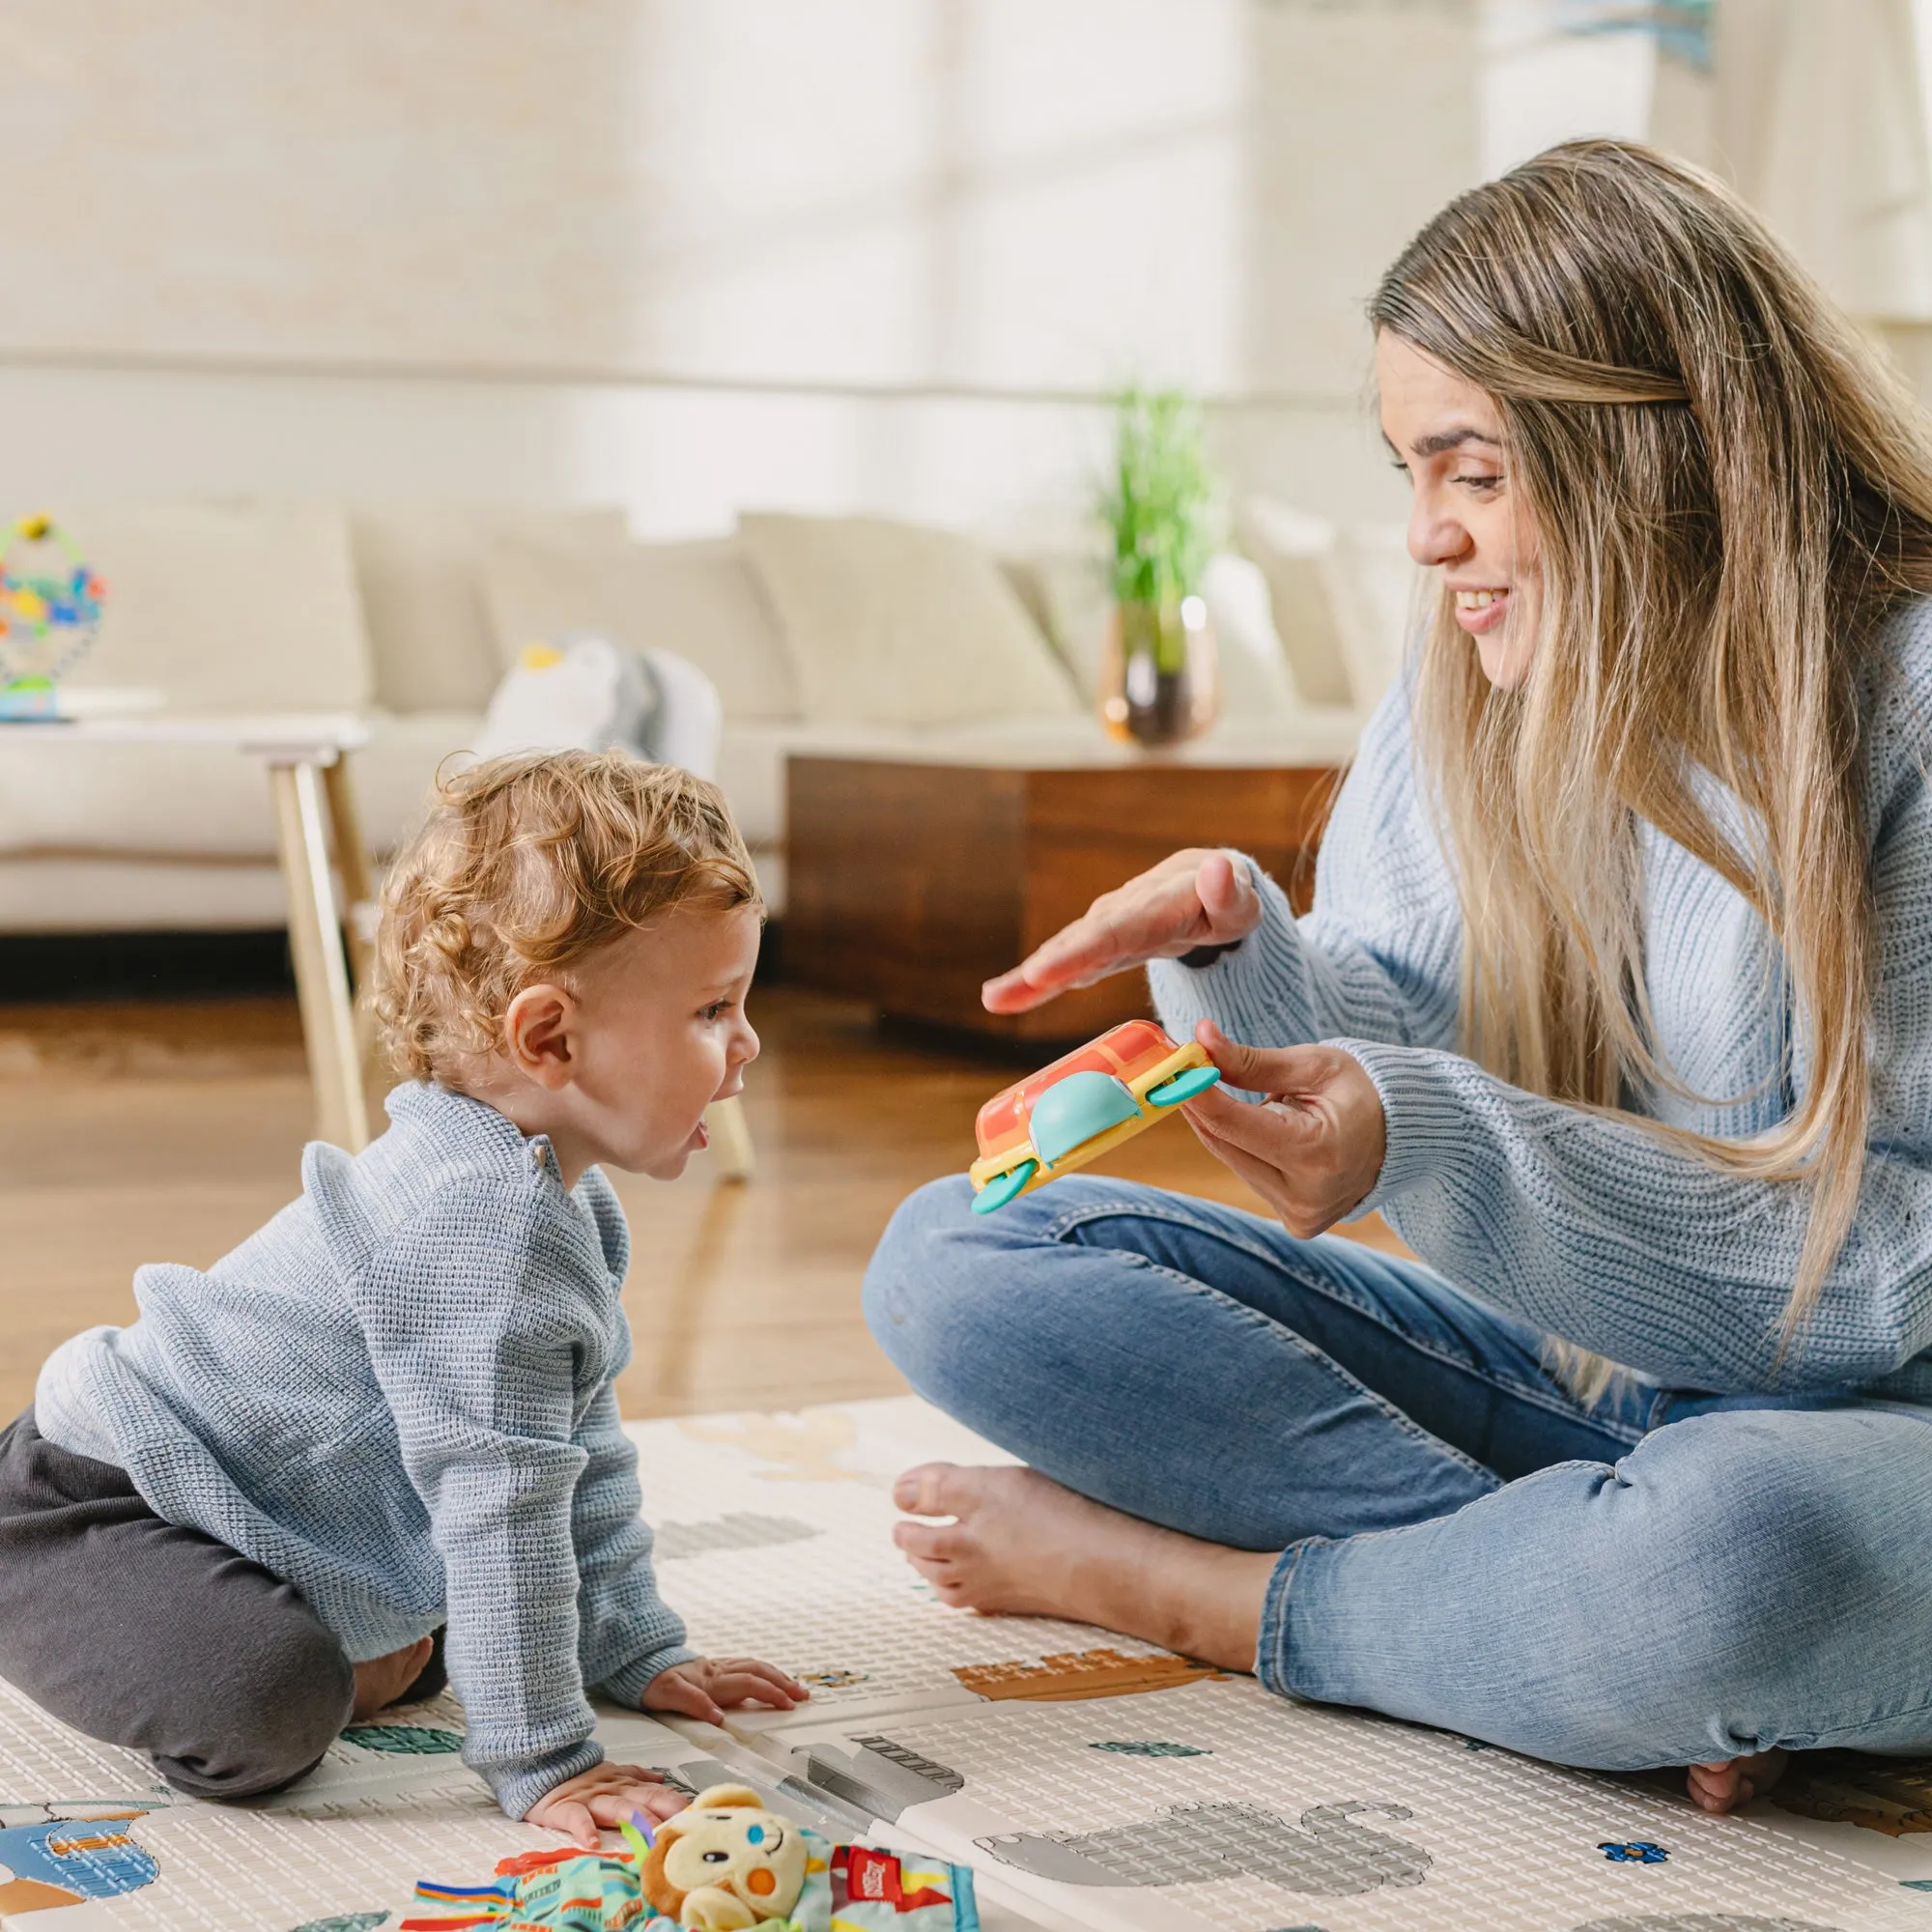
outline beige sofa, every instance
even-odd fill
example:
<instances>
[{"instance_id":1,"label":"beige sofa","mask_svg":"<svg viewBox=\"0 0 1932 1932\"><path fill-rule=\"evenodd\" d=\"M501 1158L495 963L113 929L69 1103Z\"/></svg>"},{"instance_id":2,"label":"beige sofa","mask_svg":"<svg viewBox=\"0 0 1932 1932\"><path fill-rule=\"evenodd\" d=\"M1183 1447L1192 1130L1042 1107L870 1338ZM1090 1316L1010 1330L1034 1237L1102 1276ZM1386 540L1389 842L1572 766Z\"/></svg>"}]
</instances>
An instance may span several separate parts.
<instances>
[{"instance_id":1,"label":"beige sofa","mask_svg":"<svg viewBox=\"0 0 1932 1932\"><path fill-rule=\"evenodd\" d=\"M244 503L63 506L63 515L108 583L107 617L76 685L157 690L171 709L200 712L354 712L370 731L352 767L367 842L390 851L414 821L440 763L472 744L494 686L524 644L582 629L687 655L718 683L726 715L720 772L775 906L783 906L784 763L791 752L842 750L974 757L1115 757L1092 713L1107 607L1098 574L1077 558L996 559L962 536L877 520L747 515L732 537L668 545L633 542L618 512ZM185 747L52 746L14 731L0 740L0 932L272 926L284 918L268 799L258 769L238 754ZM1385 549L1309 539L1309 526L1252 563L1224 558L1209 577L1229 693L1228 720L1188 756L1343 759L1399 651L1403 594ZM1295 611L1294 649L1275 634L1274 606ZM1304 698L1296 680L1322 683L1322 702Z\"/></svg>"}]
</instances>

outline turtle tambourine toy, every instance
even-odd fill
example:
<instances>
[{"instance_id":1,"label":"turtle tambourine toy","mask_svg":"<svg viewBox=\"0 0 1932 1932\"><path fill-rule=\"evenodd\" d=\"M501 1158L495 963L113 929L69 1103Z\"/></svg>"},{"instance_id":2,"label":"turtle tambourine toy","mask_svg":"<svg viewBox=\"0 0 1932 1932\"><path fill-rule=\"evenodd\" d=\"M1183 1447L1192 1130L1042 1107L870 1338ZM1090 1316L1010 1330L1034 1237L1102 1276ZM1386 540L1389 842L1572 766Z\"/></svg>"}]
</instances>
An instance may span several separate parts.
<instances>
[{"instance_id":1,"label":"turtle tambourine toy","mask_svg":"<svg viewBox=\"0 0 1932 1932\"><path fill-rule=\"evenodd\" d=\"M1179 1044L1151 1020L1124 1022L994 1096L980 1111L976 1124L980 1155L968 1172L976 1191L973 1212L989 1213L1026 1193L1082 1166L1169 1116L1178 1105L1213 1086L1221 1077L1199 1043Z\"/></svg>"}]
</instances>

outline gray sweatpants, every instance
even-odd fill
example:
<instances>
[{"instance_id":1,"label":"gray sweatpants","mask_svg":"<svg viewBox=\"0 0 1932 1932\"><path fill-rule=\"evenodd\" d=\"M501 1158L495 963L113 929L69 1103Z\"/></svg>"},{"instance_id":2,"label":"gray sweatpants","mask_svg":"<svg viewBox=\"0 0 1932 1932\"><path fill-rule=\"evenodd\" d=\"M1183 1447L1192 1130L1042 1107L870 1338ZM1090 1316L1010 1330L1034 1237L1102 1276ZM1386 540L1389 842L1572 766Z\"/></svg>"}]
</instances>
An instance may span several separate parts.
<instances>
[{"instance_id":1,"label":"gray sweatpants","mask_svg":"<svg viewBox=\"0 0 1932 1932\"><path fill-rule=\"evenodd\" d=\"M147 1751L171 1786L197 1797L235 1798L276 1789L311 1769L350 1719L353 1670L341 1645L290 1584L205 1533L169 1523L150 1510L122 1469L67 1452L40 1435L31 1409L0 1434L0 1675L54 1716L95 1740Z\"/></svg>"}]
</instances>

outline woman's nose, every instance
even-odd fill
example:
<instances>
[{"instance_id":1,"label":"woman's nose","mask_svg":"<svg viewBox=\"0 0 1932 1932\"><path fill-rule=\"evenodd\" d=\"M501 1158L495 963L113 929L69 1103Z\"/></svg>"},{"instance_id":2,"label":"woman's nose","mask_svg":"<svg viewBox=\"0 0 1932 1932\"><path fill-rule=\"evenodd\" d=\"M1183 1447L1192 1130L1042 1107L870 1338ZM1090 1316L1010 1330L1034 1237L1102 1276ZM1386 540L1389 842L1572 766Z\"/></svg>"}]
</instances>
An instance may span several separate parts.
<instances>
[{"instance_id":1,"label":"woman's nose","mask_svg":"<svg viewBox=\"0 0 1932 1932\"><path fill-rule=\"evenodd\" d=\"M1406 546L1413 560L1426 568L1453 563L1465 554L1471 546L1468 532L1454 517L1443 514L1431 505L1418 500L1408 525Z\"/></svg>"}]
</instances>

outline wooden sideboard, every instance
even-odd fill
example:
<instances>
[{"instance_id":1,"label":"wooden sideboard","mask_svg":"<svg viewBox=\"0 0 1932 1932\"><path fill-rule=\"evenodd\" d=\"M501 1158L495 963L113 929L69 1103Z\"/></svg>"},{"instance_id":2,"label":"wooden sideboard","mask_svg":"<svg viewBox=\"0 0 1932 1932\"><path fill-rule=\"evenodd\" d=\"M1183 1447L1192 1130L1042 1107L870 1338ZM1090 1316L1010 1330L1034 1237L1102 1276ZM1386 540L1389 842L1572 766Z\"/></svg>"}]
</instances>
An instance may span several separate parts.
<instances>
[{"instance_id":1,"label":"wooden sideboard","mask_svg":"<svg viewBox=\"0 0 1932 1932\"><path fill-rule=\"evenodd\" d=\"M1066 995L1031 1014L1004 1018L984 1012L980 985L1087 909L1093 899L1182 846L1230 845L1251 852L1303 909L1312 892L1315 854L1343 770L1333 765L1234 765L1150 759L1081 764L988 764L796 754L788 763L788 881L783 970L800 982L872 1002L888 1013L996 1036L1053 1041L1086 1037L1148 1009L1144 975L1126 974Z\"/></svg>"}]
</instances>

